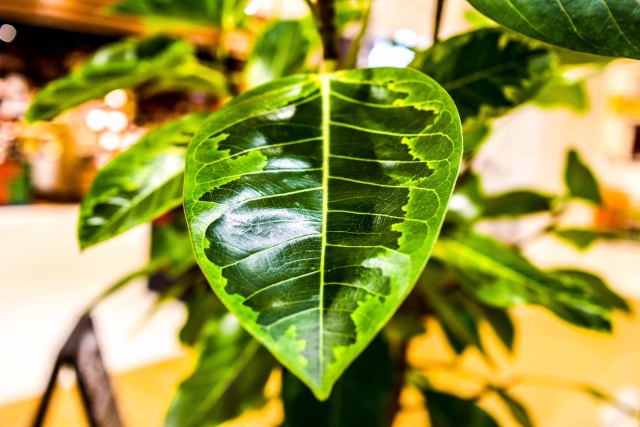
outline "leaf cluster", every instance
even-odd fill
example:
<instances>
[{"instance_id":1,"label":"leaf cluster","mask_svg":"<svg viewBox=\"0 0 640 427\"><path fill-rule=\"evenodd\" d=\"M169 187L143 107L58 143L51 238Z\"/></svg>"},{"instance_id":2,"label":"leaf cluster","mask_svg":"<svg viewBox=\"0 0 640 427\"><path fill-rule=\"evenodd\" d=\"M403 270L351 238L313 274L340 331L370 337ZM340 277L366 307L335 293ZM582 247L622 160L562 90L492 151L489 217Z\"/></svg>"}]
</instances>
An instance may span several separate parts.
<instances>
[{"instance_id":1,"label":"leaf cluster","mask_svg":"<svg viewBox=\"0 0 640 427\"><path fill-rule=\"evenodd\" d=\"M444 40L419 53L407 69L345 69L355 64L371 10L371 1L306 1L311 13L304 19L268 22L257 35L239 86L254 88L228 101L219 111L193 114L157 127L99 172L81 207L78 234L83 249L109 239L141 224L155 221L150 265L115 284L101 298L118 290L134 277L161 274L166 285L157 302L179 299L189 312L179 340L197 349L198 363L192 375L180 385L167 416L166 427L216 426L266 402L265 386L284 369L281 380L286 426L388 426L398 411L399 392L408 385L420 389L433 427L498 426L492 415L477 405L481 398L458 397L432 388L428 373L409 366L405 358L409 340L424 332L427 318L438 321L455 354L474 348L490 359L478 325L487 323L509 352L514 349L516 332L508 310L520 305L538 305L575 326L602 332L611 332L613 310L629 311L629 306L600 278L586 271L541 269L520 253L524 242L506 243L476 232L478 222L542 215L549 222L531 238L551 234L583 250L602 238L622 238L617 231L561 228L563 214L572 203L587 203L596 209L604 203L597 178L575 150L567 153L564 194L540 194L528 188L491 196L482 191L482 178L473 171L473 159L491 131L492 121L527 103L584 111L589 105L582 81L568 81L563 73L572 64L599 61L595 55L640 59L640 9L623 0L562 2L469 0L481 13L504 27L482 18L482 28ZM159 90L200 91L225 99L238 80L221 49L214 51L215 64L202 64L191 45L175 38L161 37L121 41L100 49L84 66L39 91L27 114L29 121L45 120L118 88L155 87ZM111 8L115 12L209 24L227 31L251 27L243 11L250 2L222 0L127 0ZM326 43L354 21L362 28L347 58L329 58L323 67L313 58ZM524 405L504 386L488 384L484 392L497 395L520 426L530 427L534 424ZM605 401L602 392L591 395Z\"/></svg>"}]
</instances>

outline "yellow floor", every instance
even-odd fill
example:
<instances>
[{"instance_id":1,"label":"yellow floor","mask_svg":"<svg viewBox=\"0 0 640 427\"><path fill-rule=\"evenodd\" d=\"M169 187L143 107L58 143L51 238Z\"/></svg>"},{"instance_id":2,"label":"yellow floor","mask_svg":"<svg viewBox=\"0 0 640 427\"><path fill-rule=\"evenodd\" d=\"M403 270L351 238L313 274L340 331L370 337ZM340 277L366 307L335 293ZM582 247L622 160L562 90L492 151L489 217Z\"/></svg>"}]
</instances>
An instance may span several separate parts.
<instances>
[{"instance_id":1,"label":"yellow floor","mask_svg":"<svg viewBox=\"0 0 640 427\"><path fill-rule=\"evenodd\" d=\"M630 387L640 387L640 319L620 315L615 318L615 336L586 332L563 324L543 310L525 308L515 311L518 331L517 353L512 360L505 358L503 353L495 352L493 369L487 368L477 353L469 352L456 361L443 344L443 338L436 325L428 325L430 333L414 341L410 349L410 361L416 366L429 371L434 382L441 388L473 395L482 388L482 382L488 379L500 383L523 381L513 388L514 393L528 403L538 427L597 427L601 405L585 395L567 389L561 378L575 379L614 392ZM164 415L176 386L191 368L194 359L189 356L114 376L112 380L123 419L127 427L161 427ZM56 391L51 411L46 422L47 427L78 427L87 425L78 403L77 393L74 388ZM0 427L28 427L39 399L31 399L0 407ZM403 395L404 410L397 419L396 426L427 427L426 415L420 410L421 399L417 392L408 389ZM275 426L279 424L282 414L280 402L273 400L262 410L248 415L232 426ZM504 427L516 427L497 400L488 395L481 400L482 404L497 415ZM634 303L634 312L640 312L640 303ZM490 339L490 334L483 330L485 336Z\"/></svg>"}]
</instances>

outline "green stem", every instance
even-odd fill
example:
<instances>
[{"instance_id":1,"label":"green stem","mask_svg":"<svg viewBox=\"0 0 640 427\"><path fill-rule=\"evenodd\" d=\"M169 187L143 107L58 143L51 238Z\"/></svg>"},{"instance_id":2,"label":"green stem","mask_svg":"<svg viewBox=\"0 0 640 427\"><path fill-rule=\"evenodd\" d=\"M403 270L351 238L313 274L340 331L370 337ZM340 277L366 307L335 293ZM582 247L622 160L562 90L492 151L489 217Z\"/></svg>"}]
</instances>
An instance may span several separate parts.
<instances>
[{"instance_id":1,"label":"green stem","mask_svg":"<svg viewBox=\"0 0 640 427\"><path fill-rule=\"evenodd\" d=\"M356 38L353 42L351 46L344 64L342 68L347 69L355 68L357 64L357 61L362 44L364 40L369 23L373 4L373 0L369 0L366 7L365 12L361 26L360 30Z\"/></svg>"},{"instance_id":2,"label":"green stem","mask_svg":"<svg viewBox=\"0 0 640 427\"><path fill-rule=\"evenodd\" d=\"M331 71L335 68L339 58L337 32L335 21L335 0L318 0L316 7L318 31L322 40L323 50L323 56L325 63L323 67L323 71Z\"/></svg>"}]
</instances>

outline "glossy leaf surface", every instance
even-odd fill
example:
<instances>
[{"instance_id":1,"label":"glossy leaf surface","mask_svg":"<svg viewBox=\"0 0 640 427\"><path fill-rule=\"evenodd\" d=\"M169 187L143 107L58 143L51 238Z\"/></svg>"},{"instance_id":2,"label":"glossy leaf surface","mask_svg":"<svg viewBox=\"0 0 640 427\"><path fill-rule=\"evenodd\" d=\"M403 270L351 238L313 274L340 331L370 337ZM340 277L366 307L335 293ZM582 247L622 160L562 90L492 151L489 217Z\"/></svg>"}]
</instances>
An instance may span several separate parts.
<instances>
[{"instance_id":1,"label":"glossy leaf surface","mask_svg":"<svg viewBox=\"0 0 640 427\"><path fill-rule=\"evenodd\" d=\"M600 192L599 185L593 173L590 169L583 161L579 155L575 150L571 150L568 154L565 172L565 181L570 193L571 197L579 198L593 203L600 206L603 202Z\"/></svg>"},{"instance_id":2,"label":"glossy leaf surface","mask_svg":"<svg viewBox=\"0 0 640 427\"><path fill-rule=\"evenodd\" d=\"M82 249L91 246L115 236L138 225L152 220L182 203L184 164L185 155L190 139L210 114L208 112L189 115L151 131L133 146L110 161L97 175L81 206L78 228L78 236Z\"/></svg>"},{"instance_id":3,"label":"glossy leaf surface","mask_svg":"<svg viewBox=\"0 0 640 427\"><path fill-rule=\"evenodd\" d=\"M345 372L335 385L334 391L329 399L324 402L319 402L307 387L297 378L289 372L284 372L282 397L285 411L285 427L355 427L366 426L375 427L382 426L393 384L393 365L386 342L378 336Z\"/></svg>"},{"instance_id":4,"label":"glossy leaf surface","mask_svg":"<svg viewBox=\"0 0 640 427\"><path fill-rule=\"evenodd\" d=\"M450 38L417 55L411 66L434 78L449 93L456 104L463 123L467 118L480 116L488 118L498 115L531 99L553 75L556 67L556 57L546 49L525 42L515 38L496 28L485 28Z\"/></svg>"},{"instance_id":5,"label":"glossy leaf surface","mask_svg":"<svg viewBox=\"0 0 640 427\"><path fill-rule=\"evenodd\" d=\"M427 259L440 228L461 160L461 126L451 99L434 81L415 70L379 68L285 78L257 88L237 98L215 113L190 144L187 157L185 208L197 257L214 290L250 331L322 399L327 399L334 382L384 325L411 290Z\"/></svg>"},{"instance_id":6,"label":"glossy leaf surface","mask_svg":"<svg viewBox=\"0 0 640 427\"><path fill-rule=\"evenodd\" d=\"M182 69L182 74L187 71L183 68L191 64L197 64L193 47L186 42L162 36L139 40L129 39L110 44L101 48L83 65L68 76L50 83L37 93L30 105L26 115L27 121L50 120L66 110L80 105L88 101L101 98L115 89L132 88L162 77L166 79L167 74ZM223 85L222 87L207 88L224 96L225 89ZM218 73L209 69L207 82L212 79L210 73ZM213 80L224 82L224 77Z\"/></svg>"},{"instance_id":7,"label":"glossy leaf surface","mask_svg":"<svg viewBox=\"0 0 640 427\"><path fill-rule=\"evenodd\" d=\"M137 15L147 17L159 17L174 20L179 20L190 23L205 24L227 29L233 29L246 17L244 10L251 0L126 0L109 7L111 12Z\"/></svg>"},{"instance_id":8,"label":"glossy leaf surface","mask_svg":"<svg viewBox=\"0 0 640 427\"><path fill-rule=\"evenodd\" d=\"M576 325L595 330L609 331L611 327L611 308L594 294L589 284L577 279L569 281L561 280L553 274L538 269L527 260L505 245L490 238L475 234L463 234L455 238L439 239L434 255L444 261L455 273L463 285L485 303L498 307L509 307L522 304L536 304L547 308L563 319Z\"/></svg>"},{"instance_id":9,"label":"glossy leaf surface","mask_svg":"<svg viewBox=\"0 0 640 427\"><path fill-rule=\"evenodd\" d=\"M503 25L535 39L573 50L607 56L640 59L640 10L636 1L622 0L559 0L555 1L535 0L468 0L473 6L486 16Z\"/></svg>"},{"instance_id":10,"label":"glossy leaf surface","mask_svg":"<svg viewBox=\"0 0 640 427\"><path fill-rule=\"evenodd\" d=\"M165 421L165 427L189 427L216 426L239 416L247 409L254 408L264 401L264 387L276 362L265 349L244 330L235 316L228 313L221 317L211 319L202 332L199 341L199 356L198 363L193 373L179 387L172 402Z\"/></svg>"},{"instance_id":11,"label":"glossy leaf surface","mask_svg":"<svg viewBox=\"0 0 640 427\"><path fill-rule=\"evenodd\" d=\"M449 394L429 390L423 392L426 399L426 403L431 427L500 427L490 414L478 406L475 400L469 399L465 399Z\"/></svg>"}]
</instances>

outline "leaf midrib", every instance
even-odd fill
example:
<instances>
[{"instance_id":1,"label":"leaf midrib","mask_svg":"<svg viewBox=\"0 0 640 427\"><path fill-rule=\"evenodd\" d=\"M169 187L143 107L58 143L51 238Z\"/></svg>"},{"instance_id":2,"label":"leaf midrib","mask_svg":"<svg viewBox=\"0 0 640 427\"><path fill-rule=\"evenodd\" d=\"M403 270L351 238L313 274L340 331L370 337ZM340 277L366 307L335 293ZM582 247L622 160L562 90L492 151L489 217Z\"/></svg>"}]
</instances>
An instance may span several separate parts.
<instances>
[{"instance_id":1,"label":"leaf midrib","mask_svg":"<svg viewBox=\"0 0 640 427\"><path fill-rule=\"evenodd\" d=\"M325 279L324 275L325 271L325 255L327 243L327 228L328 206L329 159L330 155L329 145L330 115L330 75L321 73L320 77L322 102L322 133L323 155L322 188L323 195L322 208L321 243L320 270L319 320L319 365L320 381L323 382L324 378L323 372L324 366L323 359L324 345L323 341L324 335L324 329L323 325L324 319L324 287Z\"/></svg>"}]
</instances>

